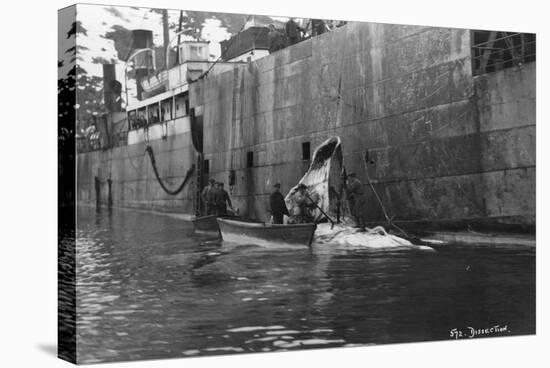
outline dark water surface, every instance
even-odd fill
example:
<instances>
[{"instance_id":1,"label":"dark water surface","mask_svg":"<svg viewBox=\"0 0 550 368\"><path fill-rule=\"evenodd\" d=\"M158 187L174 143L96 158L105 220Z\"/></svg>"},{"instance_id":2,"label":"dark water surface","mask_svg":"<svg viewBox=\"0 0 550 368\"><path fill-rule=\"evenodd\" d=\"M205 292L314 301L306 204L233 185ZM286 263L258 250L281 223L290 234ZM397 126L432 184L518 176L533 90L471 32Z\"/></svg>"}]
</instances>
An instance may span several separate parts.
<instances>
[{"instance_id":1,"label":"dark water surface","mask_svg":"<svg viewBox=\"0 0 550 368\"><path fill-rule=\"evenodd\" d=\"M242 246L223 244L208 235L195 234L191 223L167 216L119 210L80 208L78 214L77 251L77 350L80 363L313 348L450 339L452 329L455 337L469 338L471 331L468 327L483 329L499 325L500 329L488 331L482 336L506 336L535 333L535 250L526 248L502 249L482 247L439 248L436 252L414 251L375 251L359 247L319 245L310 250L267 249L249 245Z\"/></svg>"}]
</instances>

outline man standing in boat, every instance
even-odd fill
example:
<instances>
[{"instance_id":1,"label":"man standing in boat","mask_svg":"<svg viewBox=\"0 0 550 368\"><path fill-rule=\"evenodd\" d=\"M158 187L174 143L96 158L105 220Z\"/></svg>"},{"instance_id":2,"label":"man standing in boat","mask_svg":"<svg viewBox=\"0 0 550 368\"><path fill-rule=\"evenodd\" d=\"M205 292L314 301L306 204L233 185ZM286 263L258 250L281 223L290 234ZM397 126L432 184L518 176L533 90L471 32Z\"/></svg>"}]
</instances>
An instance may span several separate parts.
<instances>
[{"instance_id":1,"label":"man standing in boat","mask_svg":"<svg viewBox=\"0 0 550 368\"><path fill-rule=\"evenodd\" d=\"M283 224L284 215L289 215L284 198L280 191L280 185L281 184L277 183L273 185L274 189L270 196L270 206L271 214L273 218L273 224Z\"/></svg>"},{"instance_id":2,"label":"man standing in boat","mask_svg":"<svg viewBox=\"0 0 550 368\"><path fill-rule=\"evenodd\" d=\"M362 182L358 179L355 173L350 173L348 176L348 201L352 216L353 216L357 227L361 230L365 230L366 225L365 220L365 216L364 212L366 208L366 199Z\"/></svg>"},{"instance_id":3,"label":"man standing in boat","mask_svg":"<svg viewBox=\"0 0 550 368\"><path fill-rule=\"evenodd\" d=\"M206 206L206 215L213 215L215 212L215 203L213 197L210 192L212 192L214 188L215 184L215 180L211 178L208 185L204 187L201 193L201 196Z\"/></svg>"},{"instance_id":4,"label":"man standing in boat","mask_svg":"<svg viewBox=\"0 0 550 368\"><path fill-rule=\"evenodd\" d=\"M232 209L232 204L228 192L224 188L224 182L218 182L216 190L214 194L214 198L216 209L216 216L227 216L227 206Z\"/></svg>"}]
</instances>

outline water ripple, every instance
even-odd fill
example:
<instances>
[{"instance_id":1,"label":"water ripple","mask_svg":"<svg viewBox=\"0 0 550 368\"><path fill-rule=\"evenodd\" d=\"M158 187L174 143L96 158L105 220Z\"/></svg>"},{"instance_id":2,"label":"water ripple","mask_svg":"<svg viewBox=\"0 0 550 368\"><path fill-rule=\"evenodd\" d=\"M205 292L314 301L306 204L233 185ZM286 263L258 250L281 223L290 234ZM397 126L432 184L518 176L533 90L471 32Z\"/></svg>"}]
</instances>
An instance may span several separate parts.
<instances>
[{"instance_id":1,"label":"water ripple","mask_svg":"<svg viewBox=\"0 0 550 368\"><path fill-rule=\"evenodd\" d=\"M194 233L191 224L175 218L128 211L97 212L93 209L81 208L78 213L78 229L76 233L76 285L71 285L71 279L59 281L65 291L76 288L78 362L85 363L141 359L315 348L327 346L352 346L396 342L447 339L450 328L470 325L484 327L488 321L506 324L517 334L535 332L535 252L513 250L452 248L435 252L417 252L403 247L382 251L328 242L317 244L310 250L267 249L251 246L227 246L208 235ZM73 250L69 243L60 250L61 268L69 270ZM72 299L69 292L60 291L60 299L70 306ZM69 308L61 312L71 319Z\"/></svg>"}]
</instances>

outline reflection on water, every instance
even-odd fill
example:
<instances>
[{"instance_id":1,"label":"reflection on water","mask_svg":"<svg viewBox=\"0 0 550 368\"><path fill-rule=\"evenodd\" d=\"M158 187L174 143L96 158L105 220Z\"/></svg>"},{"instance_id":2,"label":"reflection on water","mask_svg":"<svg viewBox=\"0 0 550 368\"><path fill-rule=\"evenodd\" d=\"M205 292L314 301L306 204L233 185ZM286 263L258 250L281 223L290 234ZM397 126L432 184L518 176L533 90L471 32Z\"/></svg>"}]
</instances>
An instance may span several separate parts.
<instances>
[{"instance_id":1,"label":"reflection on water","mask_svg":"<svg viewBox=\"0 0 550 368\"><path fill-rule=\"evenodd\" d=\"M312 250L266 249L251 245L229 246L203 234L195 234L191 223L166 216L119 210L97 212L91 208L80 208L78 214L77 250L77 350L79 363L282 350L448 339L452 328L485 328L497 324L509 326L506 335L535 333L535 252L527 249L452 248L429 252L406 250L389 252L326 244L315 245Z\"/></svg>"}]
</instances>

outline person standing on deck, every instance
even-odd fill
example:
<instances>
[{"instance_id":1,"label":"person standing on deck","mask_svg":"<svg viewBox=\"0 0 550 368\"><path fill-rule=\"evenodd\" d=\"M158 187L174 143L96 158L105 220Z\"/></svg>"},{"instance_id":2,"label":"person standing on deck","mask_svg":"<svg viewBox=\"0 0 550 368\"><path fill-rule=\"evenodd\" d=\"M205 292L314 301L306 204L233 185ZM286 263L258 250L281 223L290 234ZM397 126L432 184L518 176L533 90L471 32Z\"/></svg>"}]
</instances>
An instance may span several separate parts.
<instances>
[{"instance_id":1,"label":"person standing on deck","mask_svg":"<svg viewBox=\"0 0 550 368\"><path fill-rule=\"evenodd\" d=\"M359 179L357 178L355 173L350 173L348 176L348 199L349 207L356 223L356 227L364 231L366 226L365 219L366 199L364 191L363 185Z\"/></svg>"},{"instance_id":2,"label":"person standing on deck","mask_svg":"<svg viewBox=\"0 0 550 368\"><path fill-rule=\"evenodd\" d=\"M268 39L269 50L270 54L275 52L286 47L284 34L276 29L274 25L270 24L269 26Z\"/></svg>"},{"instance_id":3,"label":"person standing on deck","mask_svg":"<svg viewBox=\"0 0 550 368\"><path fill-rule=\"evenodd\" d=\"M214 214L214 204L213 199L210 193L214 188L215 184L215 180L213 179L209 179L209 184L203 188L202 193L201 191L201 196L206 206L206 211L205 215L210 215Z\"/></svg>"},{"instance_id":4,"label":"person standing on deck","mask_svg":"<svg viewBox=\"0 0 550 368\"><path fill-rule=\"evenodd\" d=\"M286 24L285 25L285 30L287 38L289 42L289 45L293 45L301 41L301 34L302 30L294 20L293 18L290 18Z\"/></svg>"},{"instance_id":5,"label":"person standing on deck","mask_svg":"<svg viewBox=\"0 0 550 368\"><path fill-rule=\"evenodd\" d=\"M280 191L280 185L281 184L277 183L273 185L274 189L270 196L270 208L271 214L273 218L272 223L275 224L283 224L284 215L290 216L283 196Z\"/></svg>"},{"instance_id":6,"label":"person standing on deck","mask_svg":"<svg viewBox=\"0 0 550 368\"><path fill-rule=\"evenodd\" d=\"M228 192L224 188L224 182L217 182L217 189L214 195L216 210L216 216L227 216L227 204L231 209L232 205Z\"/></svg>"}]
</instances>

